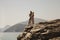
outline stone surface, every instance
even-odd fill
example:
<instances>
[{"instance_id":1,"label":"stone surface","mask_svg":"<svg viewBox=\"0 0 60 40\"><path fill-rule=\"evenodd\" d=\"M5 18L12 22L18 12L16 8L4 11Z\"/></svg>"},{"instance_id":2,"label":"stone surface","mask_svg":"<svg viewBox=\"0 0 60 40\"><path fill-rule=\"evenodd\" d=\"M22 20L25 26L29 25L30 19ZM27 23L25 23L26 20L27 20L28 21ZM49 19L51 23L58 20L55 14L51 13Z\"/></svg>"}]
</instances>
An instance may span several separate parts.
<instances>
[{"instance_id":1,"label":"stone surface","mask_svg":"<svg viewBox=\"0 0 60 40\"><path fill-rule=\"evenodd\" d=\"M54 20L45 22L40 22L31 26L26 26L24 31L21 35L17 37L17 40L60 40L60 19L58 19Z\"/></svg>"}]
</instances>

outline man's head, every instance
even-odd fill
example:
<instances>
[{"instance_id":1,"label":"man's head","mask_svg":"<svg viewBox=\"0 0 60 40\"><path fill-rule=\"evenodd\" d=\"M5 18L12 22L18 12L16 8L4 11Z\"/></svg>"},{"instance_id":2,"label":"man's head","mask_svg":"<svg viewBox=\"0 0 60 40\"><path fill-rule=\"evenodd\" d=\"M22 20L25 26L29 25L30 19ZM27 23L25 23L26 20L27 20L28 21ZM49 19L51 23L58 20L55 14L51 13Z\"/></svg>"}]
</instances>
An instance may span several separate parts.
<instances>
[{"instance_id":1,"label":"man's head","mask_svg":"<svg viewBox=\"0 0 60 40\"><path fill-rule=\"evenodd\" d=\"M35 13L31 11L30 11L30 13Z\"/></svg>"}]
</instances>

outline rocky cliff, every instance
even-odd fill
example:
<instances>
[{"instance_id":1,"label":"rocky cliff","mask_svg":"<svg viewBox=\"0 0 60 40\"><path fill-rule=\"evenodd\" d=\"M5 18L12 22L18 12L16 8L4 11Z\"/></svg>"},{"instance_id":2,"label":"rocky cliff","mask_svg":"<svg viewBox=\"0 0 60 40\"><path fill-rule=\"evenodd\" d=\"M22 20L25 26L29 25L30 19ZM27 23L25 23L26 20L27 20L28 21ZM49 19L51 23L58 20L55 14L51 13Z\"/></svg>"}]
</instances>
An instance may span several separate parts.
<instances>
[{"instance_id":1,"label":"rocky cliff","mask_svg":"<svg viewBox=\"0 0 60 40\"><path fill-rule=\"evenodd\" d=\"M28 26L28 25L25 27L24 32L17 37L17 40L60 40L60 19L58 19L54 20L45 22L40 22L36 24Z\"/></svg>"}]
</instances>

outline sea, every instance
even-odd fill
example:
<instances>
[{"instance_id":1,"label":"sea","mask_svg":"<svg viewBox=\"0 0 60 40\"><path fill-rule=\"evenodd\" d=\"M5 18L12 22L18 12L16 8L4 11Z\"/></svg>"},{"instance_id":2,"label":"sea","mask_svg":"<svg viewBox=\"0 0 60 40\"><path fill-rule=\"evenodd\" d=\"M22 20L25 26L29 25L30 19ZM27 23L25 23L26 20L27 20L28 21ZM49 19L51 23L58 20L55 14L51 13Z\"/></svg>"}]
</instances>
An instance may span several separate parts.
<instances>
[{"instance_id":1,"label":"sea","mask_svg":"<svg viewBox=\"0 0 60 40\"><path fill-rule=\"evenodd\" d=\"M17 36L22 33L20 32L0 32L0 40L17 40Z\"/></svg>"}]
</instances>

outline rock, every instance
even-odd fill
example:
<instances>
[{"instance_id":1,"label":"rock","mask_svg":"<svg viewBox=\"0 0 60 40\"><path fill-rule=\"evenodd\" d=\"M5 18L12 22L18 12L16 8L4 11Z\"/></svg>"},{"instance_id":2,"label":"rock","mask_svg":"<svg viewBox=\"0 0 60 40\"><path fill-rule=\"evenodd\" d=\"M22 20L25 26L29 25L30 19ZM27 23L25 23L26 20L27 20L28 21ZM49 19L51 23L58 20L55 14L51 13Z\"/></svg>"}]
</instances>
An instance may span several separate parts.
<instances>
[{"instance_id":1,"label":"rock","mask_svg":"<svg viewBox=\"0 0 60 40\"><path fill-rule=\"evenodd\" d=\"M30 25L25 27L25 29L23 33L17 37L17 40L60 40L60 19L58 19L54 20L45 22L42 22L35 24L31 26Z\"/></svg>"}]
</instances>

